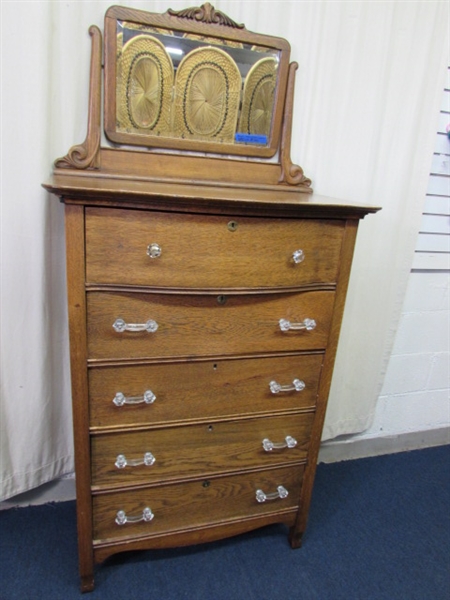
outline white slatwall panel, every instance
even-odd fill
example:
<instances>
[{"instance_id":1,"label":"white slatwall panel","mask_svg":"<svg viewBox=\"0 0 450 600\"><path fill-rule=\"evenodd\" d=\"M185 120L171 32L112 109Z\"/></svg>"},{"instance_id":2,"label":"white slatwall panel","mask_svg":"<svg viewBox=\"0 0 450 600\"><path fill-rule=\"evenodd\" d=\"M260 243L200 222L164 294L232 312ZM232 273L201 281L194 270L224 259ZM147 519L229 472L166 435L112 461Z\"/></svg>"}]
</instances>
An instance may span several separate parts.
<instances>
[{"instance_id":1,"label":"white slatwall panel","mask_svg":"<svg viewBox=\"0 0 450 600\"><path fill-rule=\"evenodd\" d=\"M427 196L421 223L412 270L450 270L450 140L446 130L450 123L450 66L447 73L447 82L443 93L439 123L427 192Z\"/></svg>"},{"instance_id":2,"label":"white slatwall panel","mask_svg":"<svg viewBox=\"0 0 450 600\"><path fill-rule=\"evenodd\" d=\"M434 173L430 175L429 182L427 191L427 195L445 196L448 197L449 195L449 174L441 173ZM440 155L441 158L444 155ZM447 163L448 165L448 158Z\"/></svg>"},{"instance_id":3,"label":"white slatwall panel","mask_svg":"<svg viewBox=\"0 0 450 600\"><path fill-rule=\"evenodd\" d=\"M445 107L449 105L448 104L450 101L450 90L447 86L444 90L443 101L443 109L445 112ZM447 78L450 79L450 77ZM449 86L450 84L450 83L448 84Z\"/></svg>"},{"instance_id":4,"label":"white slatwall panel","mask_svg":"<svg viewBox=\"0 0 450 600\"><path fill-rule=\"evenodd\" d=\"M433 196L429 195L426 199L424 207L424 214L446 215L450 214L450 198L448 198L437 196Z\"/></svg>"}]
</instances>

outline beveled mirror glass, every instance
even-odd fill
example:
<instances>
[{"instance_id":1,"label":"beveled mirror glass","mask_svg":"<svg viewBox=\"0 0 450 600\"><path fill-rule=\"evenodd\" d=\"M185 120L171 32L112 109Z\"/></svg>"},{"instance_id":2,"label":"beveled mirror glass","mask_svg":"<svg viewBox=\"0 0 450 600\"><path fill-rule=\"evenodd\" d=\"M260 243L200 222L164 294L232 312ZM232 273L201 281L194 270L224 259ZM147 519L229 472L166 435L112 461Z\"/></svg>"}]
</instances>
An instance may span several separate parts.
<instances>
[{"instance_id":1,"label":"beveled mirror glass","mask_svg":"<svg viewBox=\"0 0 450 600\"><path fill-rule=\"evenodd\" d=\"M251 33L206 3L199 8L168 12L162 15L114 6L107 11L105 19L105 131L108 138L115 143L208 152L267 157L275 155L278 147L284 104L290 45L283 39Z\"/></svg>"}]
</instances>

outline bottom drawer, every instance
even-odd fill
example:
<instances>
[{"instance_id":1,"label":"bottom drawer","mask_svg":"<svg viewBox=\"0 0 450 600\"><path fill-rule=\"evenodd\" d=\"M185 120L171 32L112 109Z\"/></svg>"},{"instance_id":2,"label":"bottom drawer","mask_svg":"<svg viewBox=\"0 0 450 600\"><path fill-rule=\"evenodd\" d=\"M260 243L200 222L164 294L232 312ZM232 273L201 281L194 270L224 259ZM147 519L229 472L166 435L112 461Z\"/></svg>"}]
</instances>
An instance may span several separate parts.
<instances>
[{"instance_id":1,"label":"bottom drawer","mask_svg":"<svg viewBox=\"0 0 450 600\"><path fill-rule=\"evenodd\" d=\"M304 465L263 471L234 476L206 479L188 483L169 485L132 491L125 491L98 495L93 497L94 529L94 543L109 541L119 541L125 538L149 537L171 532L193 529L223 522L261 516L272 513L295 511L299 502L301 483Z\"/></svg>"}]
</instances>

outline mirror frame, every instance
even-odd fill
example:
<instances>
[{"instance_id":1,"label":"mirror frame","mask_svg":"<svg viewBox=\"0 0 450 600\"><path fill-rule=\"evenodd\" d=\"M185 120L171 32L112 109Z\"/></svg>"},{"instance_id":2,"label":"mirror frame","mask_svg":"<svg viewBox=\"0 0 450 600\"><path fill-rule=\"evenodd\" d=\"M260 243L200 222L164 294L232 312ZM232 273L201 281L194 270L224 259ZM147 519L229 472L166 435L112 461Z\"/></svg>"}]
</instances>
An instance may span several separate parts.
<instances>
[{"instance_id":1,"label":"mirror frame","mask_svg":"<svg viewBox=\"0 0 450 600\"><path fill-rule=\"evenodd\" d=\"M214 9L210 4L206 3L200 7L194 7L179 11L169 10L162 14L149 12L117 6L110 7L105 14L104 93L104 127L107 138L115 144L167 149L264 158L274 157L279 148L286 94L290 55L290 45L285 39L255 33L247 31L244 25L237 24L223 13ZM116 104L117 80L117 23L122 21L130 22L137 26L147 26L201 36L217 38L229 43L238 42L253 46L263 47L278 53L279 61L270 135L266 145L239 143L222 143L201 139L186 139L120 131L117 126L117 108Z\"/></svg>"}]
</instances>

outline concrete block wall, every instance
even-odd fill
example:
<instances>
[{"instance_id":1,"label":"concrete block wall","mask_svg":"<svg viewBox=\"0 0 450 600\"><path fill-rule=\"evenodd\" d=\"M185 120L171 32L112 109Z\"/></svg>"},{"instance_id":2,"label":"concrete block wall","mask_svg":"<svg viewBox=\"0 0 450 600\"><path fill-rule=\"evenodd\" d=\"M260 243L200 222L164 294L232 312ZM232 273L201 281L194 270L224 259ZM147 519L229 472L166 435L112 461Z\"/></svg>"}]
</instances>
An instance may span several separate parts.
<instances>
[{"instance_id":1,"label":"concrete block wall","mask_svg":"<svg viewBox=\"0 0 450 600\"><path fill-rule=\"evenodd\" d=\"M450 350L449 346L450 332L450 278L447 272L412 272L410 278L401 319L381 394L378 402L374 423L365 435L390 435L446 427L450 426Z\"/></svg>"},{"instance_id":2,"label":"concrete block wall","mask_svg":"<svg viewBox=\"0 0 450 600\"><path fill-rule=\"evenodd\" d=\"M324 443L321 448L320 461L329 462L450 443L450 277L448 272L420 272L412 271L410 277L401 317L383 386L377 404L373 424L369 429L358 435L347 436Z\"/></svg>"}]
</instances>

